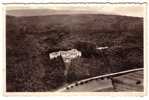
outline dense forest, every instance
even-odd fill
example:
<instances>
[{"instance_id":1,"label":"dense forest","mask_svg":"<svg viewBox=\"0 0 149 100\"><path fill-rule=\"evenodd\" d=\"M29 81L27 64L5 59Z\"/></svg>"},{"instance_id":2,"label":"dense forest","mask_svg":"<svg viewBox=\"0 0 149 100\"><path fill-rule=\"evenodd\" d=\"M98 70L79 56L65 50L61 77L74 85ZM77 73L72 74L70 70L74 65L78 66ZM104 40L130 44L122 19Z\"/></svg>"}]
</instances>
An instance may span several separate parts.
<instances>
[{"instance_id":1,"label":"dense forest","mask_svg":"<svg viewBox=\"0 0 149 100\"><path fill-rule=\"evenodd\" d=\"M64 84L73 82L81 79L104 74L130 69L134 68L143 67L143 18L138 17L134 17L113 15L91 14L76 14L72 15L58 15L36 16L24 17L6 16L6 71L7 91L45 91L53 91L64 85ZM65 66L64 62L61 56L55 59L51 60L49 58L49 53L61 50L66 50L75 48L82 52L82 57L72 61L68 71L68 76L64 76ZM110 47L102 52L95 49L95 47L101 47L104 46Z\"/></svg>"}]
</instances>

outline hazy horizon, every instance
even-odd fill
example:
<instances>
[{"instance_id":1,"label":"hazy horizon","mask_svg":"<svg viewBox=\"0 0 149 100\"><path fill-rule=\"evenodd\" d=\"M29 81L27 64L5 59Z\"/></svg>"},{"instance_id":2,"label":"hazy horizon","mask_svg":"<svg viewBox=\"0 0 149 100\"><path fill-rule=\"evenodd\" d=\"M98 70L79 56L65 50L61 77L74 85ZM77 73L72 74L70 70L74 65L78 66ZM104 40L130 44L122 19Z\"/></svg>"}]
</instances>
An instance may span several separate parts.
<instances>
[{"instance_id":1,"label":"hazy horizon","mask_svg":"<svg viewBox=\"0 0 149 100\"><path fill-rule=\"evenodd\" d=\"M58 5L38 6L31 6L27 5L21 6L10 6L6 7L6 13L7 15L18 16L38 16L53 15L70 14L98 14L115 15L129 16L138 17L143 17L145 12L145 6L143 5L98 5L83 5L79 4L81 5Z\"/></svg>"}]
</instances>

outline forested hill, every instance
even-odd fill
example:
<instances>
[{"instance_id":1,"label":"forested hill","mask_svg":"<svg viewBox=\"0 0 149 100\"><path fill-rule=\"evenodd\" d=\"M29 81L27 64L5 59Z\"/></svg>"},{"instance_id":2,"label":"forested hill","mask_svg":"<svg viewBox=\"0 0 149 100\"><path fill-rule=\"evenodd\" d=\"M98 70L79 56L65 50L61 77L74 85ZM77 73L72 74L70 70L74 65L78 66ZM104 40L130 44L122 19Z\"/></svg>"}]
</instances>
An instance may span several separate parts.
<instances>
[{"instance_id":1,"label":"forested hill","mask_svg":"<svg viewBox=\"0 0 149 100\"><path fill-rule=\"evenodd\" d=\"M77 15L51 15L45 16L15 17L7 16L7 26L8 26L7 30L7 34L9 34L9 31L12 30L16 31L16 33L20 34L24 31L25 34L37 34L41 35L45 34L52 35L49 37L53 38L60 37L59 39L62 39L66 46L69 42L69 46L72 42L74 42L78 40L89 41L94 42L98 45L114 45L116 41L121 41L122 36L125 40L126 37L127 39L133 37L142 39L143 38L139 36L142 36L143 32L143 18L135 17L121 16L115 15L111 15L91 14L79 14ZM143 42L142 40L138 41L133 40L135 41L132 42L138 42L139 44Z\"/></svg>"},{"instance_id":2,"label":"forested hill","mask_svg":"<svg viewBox=\"0 0 149 100\"><path fill-rule=\"evenodd\" d=\"M127 51L127 47L130 48L132 47L137 48L135 52L131 57L131 59L126 60L130 62L132 58L131 64L136 63L132 65L138 66L136 65L142 66L143 62L142 61L143 52L139 49L143 49L143 19L144 18L113 15L89 14L75 14L71 15L56 15L40 16L20 17L10 16L6 15L6 65L7 71L6 69L7 79L7 91L51 91L63 85L66 81L64 74L65 66L60 56L57 60L50 61L48 56L50 52L61 50L65 50L75 48L75 44L80 42L87 43L95 44L99 47L104 46L113 47L120 46L125 48L124 52ZM123 59L117 58L117 56L113 57L114 53L112 52L115 50L117 53L118 49L114 48L114 50L109 52L106 54L112 55L112 61L115 57L117 59L113 61L113 66L118 66L124 64ZM94 60L95 64L100 64L104 63L96 62L94 59L83 58L75 64L81 65L80 62L89 62L88 66L92 66L92 61ZM103 66L93 66L93 69L89 67L88 69L94 75L95 71L98 71L99 67L103 68ZM85 71L80 68L84 67L79 67L80 71ZM114 65L118 63L120 65ZM138 55L138 51L140 52ZM86 48L83 49L87 50ZM133 51L134 50L128 50Z\"/></svg>"}]
</instances>

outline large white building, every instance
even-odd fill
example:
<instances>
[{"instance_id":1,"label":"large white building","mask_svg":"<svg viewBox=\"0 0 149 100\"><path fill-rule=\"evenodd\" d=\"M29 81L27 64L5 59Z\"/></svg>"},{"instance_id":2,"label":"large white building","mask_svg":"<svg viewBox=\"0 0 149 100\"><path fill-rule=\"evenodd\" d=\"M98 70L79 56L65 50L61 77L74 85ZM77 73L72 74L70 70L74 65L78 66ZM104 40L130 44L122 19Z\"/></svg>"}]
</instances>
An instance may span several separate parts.
<instances>
[{"instance_id":1,"label":"large white building","mask_svg":"<svg viewBox=\"0 0 149 100\"><path fill-rule=\"evenodd\" d=\"M49 54L50 59L52 59L56 58L61 55L65 63L70 63L72 59L79 57L81 57L81 52L76 49L70 49L72 50L64 51L53 52Z\"/></svg>"}]
</instances>

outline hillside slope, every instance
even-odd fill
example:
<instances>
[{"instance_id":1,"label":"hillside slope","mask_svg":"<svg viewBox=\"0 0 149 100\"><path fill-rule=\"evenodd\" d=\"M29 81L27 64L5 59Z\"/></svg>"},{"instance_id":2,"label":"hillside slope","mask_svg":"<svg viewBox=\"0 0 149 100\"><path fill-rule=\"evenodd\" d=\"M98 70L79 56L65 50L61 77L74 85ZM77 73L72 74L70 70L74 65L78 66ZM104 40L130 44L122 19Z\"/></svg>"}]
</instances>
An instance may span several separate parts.
<instances>
[{"instance_id":1,"label":"hillside slope","mask_svg":"<svg viewBox=\"0 0 149 100\"><path fill-rule=\"evenodd\" d=\"M114 47L116 46L135 47L143 49L143 18L123 16L112 15L90 14L80 14L78 15L56 15L42 16L22 17L6 16L6 58L7 62L6 66L7 70L6 75L7 73L7 91L51 91L57 88L65 83L66 81L64 74L65 67L63 62L60 57L55 61L50 61L48 55L50 52L75 48L75 45L78 41L90 43L94 44L99 47L102 46ZM140 52L141 58L136 58L136 55L130 59L141 59L143 59L143 51ZM113 63L117 63L117 61L112 61L113 65L116 65ZM113 56L109 53L109 57ZM61 84L57 84L58 81ZM62 79L59 81L60 77ZM96 70L96 67L93 68ZM136 60L132 61L135 62ZM108 51L111 52L113 51ZM119 63L122 64L124 63ZM143 63L142 64L143 67Z\"/></svg>"}]
</instances>

